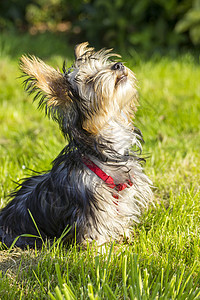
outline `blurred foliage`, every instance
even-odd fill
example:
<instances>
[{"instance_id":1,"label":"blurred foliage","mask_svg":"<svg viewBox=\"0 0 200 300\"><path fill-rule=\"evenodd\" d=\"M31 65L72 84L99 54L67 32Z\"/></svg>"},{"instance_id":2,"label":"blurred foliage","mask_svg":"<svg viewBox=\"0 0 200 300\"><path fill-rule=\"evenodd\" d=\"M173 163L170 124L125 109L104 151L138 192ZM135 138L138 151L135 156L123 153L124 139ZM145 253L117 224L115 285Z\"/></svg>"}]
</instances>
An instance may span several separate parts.
<instances>
[{"instance_id":1,"label":"blurred foliage","mask_svg":"<svg viewBox=\"0 0 200 300\"><path fill-rule=\"evenodd\" d=\"M29 30L31 34L35 34L39 31L64 31L70 40L87 40L99 47L104 46L117 47L123 49L127 49L127 47L142 47L147 50L158 47L177 47L184 45L190 46L200 44L200 0L106 0L38 0L1 0L0 5L0 29L6 29L13 26L22 30Z\"/></svg>"},{"instance_id":2,"label":"blurred foliage","mask_svg":"<svg viewBox=\"0 0 200 300\"><path fill-rule=\"evenodd\" d=\"M191 39L194 44L200 44L200 0L194 0L192 4L192 6L187 12L182 19L178 21L175 28L176 32L180 33L185 32L189 32L190 36Z\"/></svg>"}]
</instances>

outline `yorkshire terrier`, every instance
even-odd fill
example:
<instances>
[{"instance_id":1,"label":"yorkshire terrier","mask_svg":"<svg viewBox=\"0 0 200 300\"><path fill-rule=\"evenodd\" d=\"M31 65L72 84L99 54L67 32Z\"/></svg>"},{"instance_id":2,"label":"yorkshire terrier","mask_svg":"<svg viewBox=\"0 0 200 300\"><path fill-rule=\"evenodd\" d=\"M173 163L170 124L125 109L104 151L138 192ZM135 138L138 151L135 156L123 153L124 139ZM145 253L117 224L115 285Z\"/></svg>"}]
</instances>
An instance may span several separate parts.
<instances>
[{"instance_id":1,"label":"yorkshire terrier","mask_svg":"<svg viewBox=\"0 0 200 300\"><path fill-rule=\"evenodd\" d=\"M96 52L85 42L75 47L75 63L67 70L64 63L62 72L49 66L39 59L33 56L22 56L20 67L24 74L26 90L30 93L35 93L35 99L39 98L39 107L44 107L47 114L57 121L64 136L67 140L67 144L52 164L52 168L48 173L38 174L23 181L12 195L13 199L7 206L0 211L0 234L2 243L9 247L16 240L15 246L22 247L40 245L41 240L59 238L67 227L69 231L65 237L75 238L77 242L82 244L86 241L96 240L99 245L114 239L119 240L123 237L129 237L133 224L138 221L139 216L152 200L151 182L143 171L144 159L141 154L142 133L131 123L138 105L137 82L134 73L115 58L120 56L105 49Z\"/></svg>"}]
</instances>

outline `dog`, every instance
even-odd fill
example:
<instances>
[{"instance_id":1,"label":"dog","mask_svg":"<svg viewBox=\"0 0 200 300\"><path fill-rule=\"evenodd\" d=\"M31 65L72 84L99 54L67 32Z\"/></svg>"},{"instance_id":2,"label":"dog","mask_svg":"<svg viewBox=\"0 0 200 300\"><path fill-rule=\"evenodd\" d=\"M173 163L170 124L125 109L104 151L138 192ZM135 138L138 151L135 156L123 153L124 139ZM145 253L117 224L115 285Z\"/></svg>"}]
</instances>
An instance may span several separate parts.
<instances>
[{"instance_id":1,"label":"dog","mask_svg":"<svg viewBox=\"0 0 200 300\"><path fill-rule=\"evenodd\" d=\"M132 123L138 104L137 81L133 72L122 63L119 55L112 53L112 49L102 49L97 52L86 42L75 46L75 63L67 69L64 63L62 71L53 68L34 56L21 56L20 67L23 72L25 88L29 93L34 93L34 100L39 99L39 107L44 107L46 114L57 122L66 140L67 144L52 164L51 170L47 173L38 173L31 177L24 180L12 194L12 200L0 212L0 234L2 243L10 247L15 240L15 245L22 248L40 246L42 240L59 238L67 227L68 229L65 239L76 239L77 243L83 244L95 240L99 246L111 240L120 241L123 237L129 238L134 224L138 222L141 214L152 202L152 181L144 174L143 167L145 160L142 156L142 134Z\"/></svg>"}]
</instances>

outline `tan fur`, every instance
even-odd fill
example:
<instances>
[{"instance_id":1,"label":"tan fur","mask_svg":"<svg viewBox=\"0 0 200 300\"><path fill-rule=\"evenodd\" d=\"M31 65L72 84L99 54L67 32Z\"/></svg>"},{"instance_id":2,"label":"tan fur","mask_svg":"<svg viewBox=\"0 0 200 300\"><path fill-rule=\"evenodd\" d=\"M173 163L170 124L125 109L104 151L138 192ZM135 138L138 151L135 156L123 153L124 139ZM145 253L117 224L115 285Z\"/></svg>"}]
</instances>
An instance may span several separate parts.
<instances>
[{"instance_id":1,"label":"tan fur","mask_svg":"<svg viewBox=\"0 0 200 300\"><path fill-rule=\"evenodd\" d=\"M66 106L71 99L68 94L66 87L65 80L61 72L56 70L52 67L46 64L40 59L33 56L28 57L26 56L22 56L21 59L20 67L22 71L33 79L32 84L42 91L46 95L48 99L47 104L49 106L62 106L62 107Z\"/></svg>"},{"instance_id":2,"label":"tan fur","mask_svg":"<svg viewBox=\"0 0 200 300\"><path fill-rule=\"evenodd\" d=\"M85 43L82 43L76 46L75 49L75 56L76 60L80 58L83 54L87 52L87 56L92 55L90 54L94 52L94 48L92 47L88 47L89 43L87 42L83 42Z\"/></svg>"}]
</instances>

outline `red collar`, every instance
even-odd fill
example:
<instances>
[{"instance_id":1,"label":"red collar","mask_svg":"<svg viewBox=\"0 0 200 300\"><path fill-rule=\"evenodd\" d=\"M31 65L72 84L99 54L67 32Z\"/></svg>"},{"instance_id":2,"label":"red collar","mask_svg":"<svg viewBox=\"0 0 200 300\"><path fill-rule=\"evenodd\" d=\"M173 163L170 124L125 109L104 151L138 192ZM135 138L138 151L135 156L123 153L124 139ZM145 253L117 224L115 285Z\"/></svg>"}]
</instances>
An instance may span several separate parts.
<instances>
[{"instance_id":1,"label":"red collar","mask_svg":"<svg viewBox=\"0 0 200 300\"><path fill-rule=\"evenodd\" d=\"M123 183L117 184L114 183L114 179L110 176L109 176L93 162L89 159L85 157L83 157L83 163L93 172L107 184L107 186L113 189L118 192L123 190L130 186L134 185L133 184L130 179L129 181L128 179L127 183ZM117 199L119 198L118 194L113 193L113 197Z\"/></svg>"}]
</instances>

